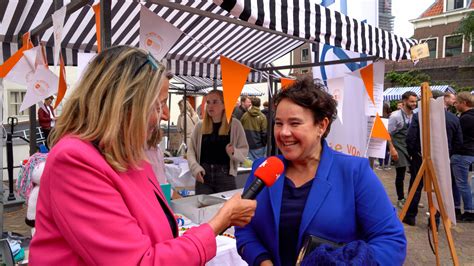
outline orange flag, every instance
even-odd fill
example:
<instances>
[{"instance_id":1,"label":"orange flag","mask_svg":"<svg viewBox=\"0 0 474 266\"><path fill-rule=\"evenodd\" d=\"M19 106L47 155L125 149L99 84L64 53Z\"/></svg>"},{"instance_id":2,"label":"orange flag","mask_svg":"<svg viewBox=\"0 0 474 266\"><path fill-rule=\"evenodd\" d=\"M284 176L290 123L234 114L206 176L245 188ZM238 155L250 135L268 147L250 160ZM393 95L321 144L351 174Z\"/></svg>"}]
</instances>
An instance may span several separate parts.
<instances>
[{"instance_id":1,"label":"orange flag","mask_svg":"<svg viewBox=\"0 0 474 266\"><path fill-rule=\"evenodd\" d=\"M284 78L280 78L281 86L282 90L285 90L286 88L294 83L295 83L296 80L294 79Z\"/></svg>"},{"instance_id":2,"label":"orange flag","mask_svg":"<svg viewBox=\"0 0 474 266\"><path fill-rule=\"evenodd\" d=\"M22 36L22 43L23 43L22 47L9 58L1 65L0 66L0 78L4 78L16 64L22 57L23 56L23 52L33 47L32 43L30 39L30 33L28 32Z\"/></svg>"},{"instance_id":3,"label":"orange flag","mask_svg":"<svg viewBox=\"0 0 474 266\"><path fill-rule=\"evenodd\" d=\"M93 10L95 14L96 28L96 33L98 52L102 51L101 50L101 45L100 36L101 38L100 29L100 2L95 5L92 6Z\"/></svg>"},{"instance_id":4,"label":"orange flag","mask_svg":"<svg viewBox=\"0 0 474 266\"><path fill-rule=\"evenodd\" d=\"M59 104L62 100L63 99L66 92L67 88L65 73L65 67L63 57L61 52L60 55L60 65L58 85L58 92L57 97L54 108L55 110Z\"/></svg>"},{"instance_id":5,"label":"orange flag","mask_svg":"<svg viewBox=\"0 0 474 266\"><path fill-rule=\"evenodd\" d=\"M362 78L367 92L373 104L375 105L374 94L373 96L374 86L374 75L373 64L368 65L368 66L361 69L360 68L360 72L361 78Z\"/></svg>"},{"instance_id":6,"label":"orange flag","mask_svg":"<svg viewBox=\"0 0 474 266\"><path fill-rule=\"evenodd\" d=\"M384 125L378 113L377 112L373 127L372 132L372 138L377 138L386 140L390 140L391 139L390 135Z\"/></svg>"},{"instance_id":7,"label":"orange flag","mask_svg":"<svg viewBox=\"0 0 474 266\"><path fill-rule=\"evenodd\" d=\"M237 100L241 93L251 69L244 65L234 61L221 55L220 60L222 76L222 81L224 101L226 116L228 122L230 123L230 119L232 115L233 109Z\"/></svg>"}]
</instances>

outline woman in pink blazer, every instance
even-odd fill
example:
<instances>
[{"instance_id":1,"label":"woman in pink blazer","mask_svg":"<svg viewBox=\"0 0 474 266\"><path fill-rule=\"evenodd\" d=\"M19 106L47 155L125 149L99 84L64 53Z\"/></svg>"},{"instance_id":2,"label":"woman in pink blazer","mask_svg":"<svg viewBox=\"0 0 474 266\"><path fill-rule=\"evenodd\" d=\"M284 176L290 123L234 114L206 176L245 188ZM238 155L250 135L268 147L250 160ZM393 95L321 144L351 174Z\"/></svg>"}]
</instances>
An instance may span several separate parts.
<instances>
[{"instance_id":1,"label":"woman in pink blazer","mask_svg":"<svg viewBox=\"0 0 474 266\"><path fill-rule=\"evenodd\" d=\"M103 51L91 62L78 86L64 108L50 139L53 147L49 155L41 182L41 190L37 207L36 232L30 247L30 265L203 265L216 255L215 235L231 225L245 226L254 214L256 201L242 200L238 194L228 201L209 223L188 230L183 236L178 237L178 228L171 209L167 204L153 171L145 155L146 142L161 120L169 117L167 102L169 82L163 66L157 63L151 55L139 49L125 46L118 46Z\"/></svg>"}]
</instances>

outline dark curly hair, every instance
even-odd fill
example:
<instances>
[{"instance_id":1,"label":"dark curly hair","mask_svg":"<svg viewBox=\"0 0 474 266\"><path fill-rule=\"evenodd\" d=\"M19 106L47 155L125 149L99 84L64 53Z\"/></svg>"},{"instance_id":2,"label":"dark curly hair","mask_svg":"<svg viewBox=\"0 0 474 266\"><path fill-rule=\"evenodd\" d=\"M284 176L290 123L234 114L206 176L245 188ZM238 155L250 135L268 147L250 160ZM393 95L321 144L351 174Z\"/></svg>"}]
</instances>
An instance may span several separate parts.
<instances>
[{"instance_id":1,"label":"dark curly hair","mask_svg":"<svg viewBox=\"0 0 474 266\"><path fill-rule=\"evenodd\" d=\"M325 87L320 81L314 82L311 76L306 76L303 78L297 79L293 84L288 86L285 90L281 90L274 98L274 102L277 110L279 104L283 99L287 99L304 108L311 110L315 124L320 123L324 118L328 118L329 122L326 132L322 136L323 139L329 134L331 125L337 116L337 103L330 94L325 91Z\"/></svg>"}]
</instances>

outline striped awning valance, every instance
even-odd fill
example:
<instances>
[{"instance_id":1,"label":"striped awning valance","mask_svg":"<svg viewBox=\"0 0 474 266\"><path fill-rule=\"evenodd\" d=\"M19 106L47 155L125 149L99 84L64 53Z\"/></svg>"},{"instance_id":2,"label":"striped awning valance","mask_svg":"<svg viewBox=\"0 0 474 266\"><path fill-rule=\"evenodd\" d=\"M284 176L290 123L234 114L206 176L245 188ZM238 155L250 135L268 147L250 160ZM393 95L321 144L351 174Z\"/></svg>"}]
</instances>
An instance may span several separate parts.
<instances>
[{"instance_id":1,"label":"striped awning valance","mask_svg":"<svg viewBox=\"0 0 474 266\"><path fill-rule=\"evenodd\" d=\"M415 92L420 98L421 92L421 88L420 86L417 86L413 87L394 87L388 88L384 91L383 95L384 101L400 100L405 92L410 91ZM444 92L448 92L455 93L455 91L451 86L447 85L434 85L429 87L432 91L437 90Z\"/></svg>"},{"instance_id":2,"label":"striped awning valance","mask_svg":"<svg viewBox=\"0 0 474 266\"><path fill-rule=\"evenodd\" d=\"M232 59L255 69L263 67L303 44L303 41L281 36L251 28L176 9L165 5L171 3L207 13L225 17L233 17L224 10L210 1L203 0L175 1L157 1L146 1L144 5L179 29L184 33L171 49L166 57L170 70L178 75L221 79L219 56L224 55ZM18 49L17 41L22 34L35 28L46 19L50 17L53 11L53 0L38 1L28 0L20 1L6 0L0 2L0 18L3 18L0 39L2 46L0 62L5 60ZM96 29L94 13L90 5L86 5L66 16L63 35L62 46L66 61L66 65L77 65L77 52L97 51ZM111 39L112 45L126 45L139 46L139 13L141 2L129 0L112 0L111 13ZM49 61L52 64L53 30L50 28L38 36L40 41L45 45ZM260 72L252 71L248 81L257 82L263 80ZM81 0L63 0L64 5L72 5ZM92 4L99 1L89 1Z\"/></svg>"},{"instance_id":3,"label":"striped awning valance","mask_svg":"<svg viewBox=\"0 0 474 266\"><path fill-rule=\"evenodd\" d=\"M319 5L314 1L310 0L302 1L270 0L257 0L253 1L243 0L214 0L214 2L240 19L261 27L275 31L280 32L313 42L323 43L342 48L346 50L357 52L395 61L403 59L409 59L410 55L409 48L418 42L414 40L403 38L381 29L360 21L353 19L342 14Z\"/></svg>"},{"instance_id":4,"label":"striped awning valance","mask_svg":"<svg viewBox=\"0 0 474 266\"><path fill-rule=\"evenodd\" d=\"M174 77L177 82L184 84L182 85L186 85L187 90L192 90L197 91L201 89L212 87L213 87L214 81L213 79L196 77L192 76L185 76L179 75ZM221 80L215 80L216 84L216 86L221 86L222 84Z\"/></svg>"},{"instance_id":5,"label":"striped awning valance","mask_svg":"<svg viewBox=\"0 0 474 266\"><path fill-rule=\"evenodd\" d=\"M241 95L250 96L261 96L265 94L251 85L246 85L245 84L242 90ZM204 88L206 89L202 89L199 91L205 94L214 89L212 88ZM217 89L222 91L222 87L218 87Z\"/></svg>"}]
</instances>

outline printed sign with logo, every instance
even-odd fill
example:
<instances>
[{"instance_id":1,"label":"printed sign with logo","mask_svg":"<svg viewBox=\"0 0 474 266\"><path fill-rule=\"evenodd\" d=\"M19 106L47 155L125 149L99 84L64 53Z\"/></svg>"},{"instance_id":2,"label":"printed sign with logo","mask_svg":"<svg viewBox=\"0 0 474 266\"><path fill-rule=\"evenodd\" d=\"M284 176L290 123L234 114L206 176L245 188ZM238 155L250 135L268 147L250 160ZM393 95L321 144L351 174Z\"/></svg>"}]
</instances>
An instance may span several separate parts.
<instances>
[{"instance_id":1,"label":"printed sign with logo","mask_svg":"<svg viewBox=\"0 0 474 266\"><path fill-rule=\"evenodd\" d=\"M182 33L180 30L144 6L141 6L140 13L140 36L139 47L145 49L151 53L157 60L163 59L171 48L176 42Z\"/></svg>"},{"instance_id":2,"label":"printed sign with logo","mask_svg":"<svg viewBox=\"0 0 474 266\"><path fill-rule=\"evenodd\" d=\"M414 61L418 60L422 58L425 58L430 56L429 50L428 43L425 42L414 46L410 48L410 52L412 61Z\"/></svg>"}]
</instances>

